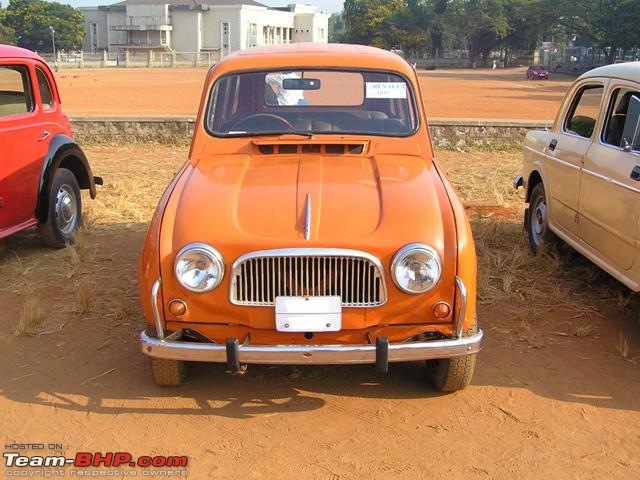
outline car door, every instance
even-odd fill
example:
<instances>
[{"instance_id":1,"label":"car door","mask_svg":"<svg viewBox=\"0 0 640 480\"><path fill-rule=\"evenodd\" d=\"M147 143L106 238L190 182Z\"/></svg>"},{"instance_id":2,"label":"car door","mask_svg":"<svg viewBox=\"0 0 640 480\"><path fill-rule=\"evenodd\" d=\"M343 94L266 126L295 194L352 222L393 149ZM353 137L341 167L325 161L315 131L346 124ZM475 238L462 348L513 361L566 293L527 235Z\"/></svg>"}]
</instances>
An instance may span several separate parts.
<instances>
[{"instance_id":1,"label":"car door","mask_svg":"<svg viewBox=\"0 0 640 480\"><path fill-rule=\"evenodd\" d=\"M590 148L598 120L605 86L604 81L590 79L577 85L573 91L564 113L557 123L554 130L551 134L549 144L546 149L548 185L544 185L547 192L550 211L552 216L551 221L554 225L574 235L578 234L577 218L582 164L585 156Z\"/></svg>"},{"instance_id":2,"label":"car door","mask_svg":"<svg viewBox=\"0 0 640 480\"><path fill-rule=\"evenodd\" d=\"M36 223L35 211L42 164L48 149L48 137L45 133L42 117L42 111L37 90L34 86L34 70L30 63L14 59L0 59L0 143L1 147L0 152L0 237L4 237L16 231Z\"/></svg>"},{"instance_id":3,"label":"car door","mask_svg":"<svg viewBox=\"0 0 640 480\"><path fill-rule=\"evenodd\" d=\"M582 174L579 207L579 235L582 240L599 253L604 261L618 270L629 270L633 265L636 255L635 247L640 203L640 135L639 131L640 115L640 85L620 80L613 80L609 90L607 111L603 129L586 156Z\"/></svg>"}]
</instances>

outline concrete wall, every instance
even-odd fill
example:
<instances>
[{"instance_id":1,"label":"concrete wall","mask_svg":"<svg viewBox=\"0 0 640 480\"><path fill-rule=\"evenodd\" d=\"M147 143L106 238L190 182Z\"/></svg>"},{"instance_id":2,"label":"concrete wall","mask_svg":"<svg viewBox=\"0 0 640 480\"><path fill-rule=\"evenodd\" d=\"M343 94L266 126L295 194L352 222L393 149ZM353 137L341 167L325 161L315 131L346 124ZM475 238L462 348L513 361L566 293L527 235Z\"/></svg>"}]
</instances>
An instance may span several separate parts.
<instances>
[{"instance_id":1,"label":"concrete wall","mask_svg":"<svg viewBox=\"0 0 640 480\"><path fill-rule=\"evenodd\" d=\"M173 29L172 42L171 47L178 52L199 52L202 47L202 12L194 10L176 10L171 13Z\"/></svg>"},{"instance_id":2,"label":"concrete wall","mask_svg":"<svg viewBox=\"0 0 640 480\"><path fill-rule=\"evenodd\" d=\"M115 143L138 142L188 143L192 136L195 124L195 117L173 117L163 118L72 118L73 131L81 143ZM542 130L552 122L511 120L507 121L476 120L464 119L457 120L447 119L433 119L429 122L434 147L444 149L465 149L519 147L527 130Z\"/></svg>"},{"instance_id":3,"label":"concrete wall","mask_svg":"<svg viewBox=\"0 0 640 480\"><path fill-rule=\"evenodd\" d=\"M126 31L113 31L108 29L112 25L126 25L126 11L111 11L107 13L107 19L108 41L107 48L110 52L118 50L117 47L113 47L113 44L122 44L127 43L128 36Z\"/></svg>"},{"instance_id":4,"label":"concrete wall","mask_svg":"<svg viewBox=\"0 0 640 480\"><path fill-rule=\"evenodd\" d=\"M94 53L98 51L107 49L108 46L107 13L98 9L97 7L83 9L85 36L83 42L83 51L90 53ZM97 44L93 46L90 37L91 31L91 25L95 23L96 24L97 30Z\"/></svg>"}]
</instances>

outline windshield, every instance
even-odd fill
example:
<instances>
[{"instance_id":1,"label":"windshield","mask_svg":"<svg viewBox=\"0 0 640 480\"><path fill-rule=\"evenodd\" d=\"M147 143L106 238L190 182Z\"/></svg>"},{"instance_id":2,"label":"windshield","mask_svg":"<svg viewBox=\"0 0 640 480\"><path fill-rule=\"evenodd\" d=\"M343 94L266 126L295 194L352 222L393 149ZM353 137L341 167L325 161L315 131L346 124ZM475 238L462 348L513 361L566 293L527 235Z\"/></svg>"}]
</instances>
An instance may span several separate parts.
<instances>
[{"instance_id":1,"label":"windshield","mask_svg":"<svg viewBox=\"0 0 640 480\"><path fill-rule=\"evenodd\" d=\"M391 73L367 71L303 70L279 70L242 73L227 75L216 82L211 92L206 119L207 130L213 135L222 137L294 133L306 135L325 134L356 134L390 136L408 136L417 129L416 111L412 89L403 77Z\"/></svg>"}]
</instances>

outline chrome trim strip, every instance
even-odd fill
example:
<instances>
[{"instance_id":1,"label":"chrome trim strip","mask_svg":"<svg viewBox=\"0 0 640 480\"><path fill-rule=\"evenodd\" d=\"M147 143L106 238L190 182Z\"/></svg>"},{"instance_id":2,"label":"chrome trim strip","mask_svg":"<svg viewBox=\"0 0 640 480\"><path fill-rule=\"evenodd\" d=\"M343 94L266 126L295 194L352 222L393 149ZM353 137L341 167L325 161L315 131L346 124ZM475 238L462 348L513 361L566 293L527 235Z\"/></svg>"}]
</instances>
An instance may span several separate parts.
<instances>
[{"instance_id":1,"label":"chrome trim strip","mask_svg":"<svg viewBox=\"0 0 640 480\"><path fill-rule=\"evenodd\" d=\"M239 345L239 362L247 364L315 364L319 365L344 364L374 364L376 360L376 345ZM478 353L482 348L484 332L480 331L475 335L458 339L435 340L423 342L394 343L389 345L389 362L403 362L449 358ZM227 361L226 345L220 344L200 343L160 340L149 336L143 331L140 336L142 352L151 357L174 360L223 363Z\"/></svg>"},{"instance_id":2,"label":"chrome trim strip","mask_svg":"<svg viewBox=\"0 0 640 480\"><path fill-rule=\"evenodd\" d=\"M380 297L380 301L374 305L350 306L344 308L370 308L385 305L388 299L388 292L385 277L385 272L381 261L376 257L366 252L350 249L328 248L290 248L288 249L276 249L251 252L240 256L234 262L230 273L231 277L229 283L229 299L232 304L242 306L248 306L245 302L239 301L235 299L234 294L238 272L242 265L249 260L258 259L285 257L353 257L362 259L371 263L377 270L379 275L381 288ZM304 284L308 283L307 278L299 279ZM298 281L298 278L290 278L290 281ZM273 306L271 305L250 305L253 306ZM254 277L249 276L249 281ZM245 287L240 284L241 289Z\"/></svg>"},{"instance_id":3,"label":"chrome trim strip","mask_svg":"<svg viewBox=\"0 0 640 480\"><path fill-rule=\"evenodd\" d=\"M462 332L466 315L467 301L467 292L464 283L460 277L456 276L456 286L459 291L460 295L460 311L455 323L455 338L459 339L462 338Z\"/></svg>"},{"instance_id":4,"label":"chrome trim strip","mask_svg":"<svg viewBox=\"0 0 640 480\"><path fill-rule=\"evenodd\" d=\"M158 305L158 300L161 284L161 278L158 278L154 283L151 290L151 294L152 310L156 326L157 334L159 339L162 340L165 338L164 329L161 314Z\"/></svg>"},{"instance_id":5,"label":"chrome trim strip","mask_svg":"<svg viewBox=\"0 0 640 480\"><path fill-rule=\"evenodd\" d=\"M551 156L541 151L532 148L528 146L524 146L523 148L528 150L534 153L542 156L547 159L551 160L555 162L576 170L580 170L582 166L580 166L567 162L556 157Z\"/></svg>"},{"instance_id":6,"label":"chrome trim strip","mask_svg":"<svg viewBox=\"0 0 640 480\"><path fill-rule=\"evenodd\" d=\"M305 217L304 236L305 240L309 240L311 233L311 197L309 193L306 195L305 208Z\"/></svg>"},{"instance_id":7,"label":"chrome trim strip","mask_svg":"<svg viewBox=\"0 0 640 480\"><path fill-rule=\"evenodd\" d=\"M583 169L583 172L602 180L613 184L620 187L631 191L635 193L640 193L640 189L635 188L629 185L627 185L619 181L596 172L588 169Z\"/></svg>"}]
</instances>

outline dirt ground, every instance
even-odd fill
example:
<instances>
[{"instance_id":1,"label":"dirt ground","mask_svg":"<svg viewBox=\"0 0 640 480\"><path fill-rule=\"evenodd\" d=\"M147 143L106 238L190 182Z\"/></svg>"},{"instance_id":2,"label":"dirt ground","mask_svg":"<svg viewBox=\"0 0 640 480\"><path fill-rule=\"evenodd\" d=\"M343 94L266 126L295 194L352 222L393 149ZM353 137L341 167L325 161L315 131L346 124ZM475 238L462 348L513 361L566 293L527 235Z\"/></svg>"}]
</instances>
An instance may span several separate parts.
<instances>
[{"instance_id":1,"label":"dirt ground","mask_svg":"<svg viewBox=\"0 0 640 480\"><path fill-rule=\"evenodd\" d=\"M56 75L65 110L71 116L171 116L196 114L207 69L88 69L68 70L60 70ZM420 71L421 87L429 118L475 118L500 119L552 120L565 93L573 78L565 75L551 75L551 81L530 81L525 79L525 67L504 69L452 70Z\"/></svg>"},{"instance_id":2,"label":"dirt ground","mask_svg":"<svg viewBox=\"0 0 640 480\"><path fill-rule=\"evenodd\" d=\"M96 173L106 178L96 201L85 200L89 221L76 246L61 250L41 248L32 230L5 241L0 256L0 411L3 418L0 439L5 443L60 443L64 453L126 451L135 455L189 455L189 479L237 478L328 479L370 478L623 479L640 478L640 330L640 299L576 254L564 249L559 255L531 257L521 225L522 202L509 185L521 162L517 153L483 154L440 152L439 157L461 194L473 219L479 257L479 321L487 336L472 386L454 394L439 394L427 383L422 363L393 365L386 376L378 376L371 367L284 367L250 366L245 376L229 376L220 365L199 365L192 369L185 386L163 389L152 384L147 358L139 352L137 333L144 327L135 280L135 262L151 213L163 189L186 156L186 147L131 146L125 147L99 146L86 148ZM15 326L27 311L39 311L42 322L35 336L14 336Z\"/></svg>"}]
</instances>

